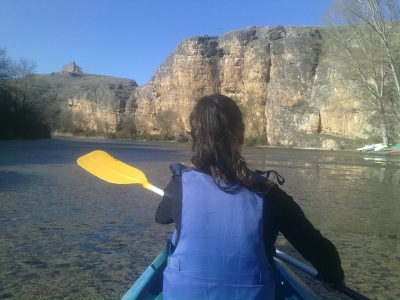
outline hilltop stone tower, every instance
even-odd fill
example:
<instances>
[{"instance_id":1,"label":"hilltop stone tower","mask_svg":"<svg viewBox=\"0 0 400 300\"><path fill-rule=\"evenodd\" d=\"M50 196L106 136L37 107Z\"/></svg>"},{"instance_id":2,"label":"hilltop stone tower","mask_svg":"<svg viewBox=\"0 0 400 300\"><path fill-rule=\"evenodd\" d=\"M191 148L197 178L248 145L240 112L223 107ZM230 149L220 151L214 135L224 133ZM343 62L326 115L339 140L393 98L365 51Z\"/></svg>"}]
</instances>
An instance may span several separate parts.
<instances>
[{"instance_id":1,"label":"hilltop stone tower","mask_svg":"<svg viewBox=\"0 0 400 300\"><path fill-rule=\"evenodd\" d=\"M79 66L74 63L76 62L70 62L68 63L63 65L62 70L62 72L80 73L84 73L82 71L82 67Z\"/></svg>"}]
</instances>

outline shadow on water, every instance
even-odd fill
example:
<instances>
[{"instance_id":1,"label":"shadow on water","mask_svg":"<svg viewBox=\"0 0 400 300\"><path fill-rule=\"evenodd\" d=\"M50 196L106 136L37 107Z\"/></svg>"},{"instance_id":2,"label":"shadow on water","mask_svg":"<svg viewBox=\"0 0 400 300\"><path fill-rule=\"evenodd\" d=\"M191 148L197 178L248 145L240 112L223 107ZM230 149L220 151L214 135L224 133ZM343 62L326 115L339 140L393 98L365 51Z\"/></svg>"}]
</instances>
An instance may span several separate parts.
<instances>
[{"instance_id":1,"label":"shadow on water","mask_svg":"<svg viewBox=\"0 0 400 300\"><path fill-rule=\"evenodd\" d=\"M176 144L164 142L111 141L109 140L83 140L54 139L50 140L34 140L0 141L0 166L11 166L17 164L21 165L28 164L55 164L56 166L74 161L79 157L95 150L102 150L107 152L118 159L128 163L137 161L144 162L160 162L164 161L163 157L180 157L179 151L176 151ZM181 144L182 148L189 148L189 144Z\"/></svg>"},{"instance_id":2,"label":"shadow on water","mask_svg":"<svg viewBox=\"0 0 400 300\"><path fill-rule=\"evenodd\" d=\"M11 171L4 171L0 170L0 191L14 190L15 189L22 185L36 182L40 181L40 175L21 172Z\"/></svg>"}]
</instances>

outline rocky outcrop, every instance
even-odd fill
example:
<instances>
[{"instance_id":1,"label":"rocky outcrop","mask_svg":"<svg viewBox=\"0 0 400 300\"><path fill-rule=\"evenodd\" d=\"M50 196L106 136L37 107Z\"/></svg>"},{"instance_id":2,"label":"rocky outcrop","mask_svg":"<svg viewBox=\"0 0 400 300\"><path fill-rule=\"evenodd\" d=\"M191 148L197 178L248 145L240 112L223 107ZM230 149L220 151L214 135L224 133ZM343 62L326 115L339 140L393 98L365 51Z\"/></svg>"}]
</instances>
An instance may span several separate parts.
<instances>
[{"instance_id":1,"label":"rocky outcrop","mask_svg":"<svg viewBox=\"0 0 400 300\"><path fill-rule=\"evenodd\" d=\"M335 141L338 137L365 138L365 118L357 107L357 102L353 101L343 103L345 88L335 81L335 74L330 67L330 63L321 52L321 27L279 27L253 27L227 33L219 37L191 37L181 42L174 51L158 69L155 74L147 84L137 89L134 99L137 106L134 117L144 132L156 129L155 116L160 112L166 110L176 111L183 126L188 130L187 118L196 99L204 95L215 93L222 93L235 99L245 113L247 131L249 135L265 135L271 145L283 145L309 147L340 147Z\"/></svg>"},{"instance_id":2,"label":"rocky outcrop","mask_svg":"<svg viewBox=\"0 0 400 300\"><path fill-rule=\"evenodd\" d=\"M95 88L84 91L68 98L68 105L72 115L72 123L83 130L88 130L102 132L114 132L123 126L123 119L125 115L126 106L126 102L130 97L130 89L124 89L122 84L115 86L115 84L111 84L109 85L100 85Z\"/></svg>"},{"instance_id":3,"label":"rocky outcrop","mask_svg":"<svg viewBox=\"0 0 400 300\"><path fill-rule=\"evenodd\" d=\"M81 73L60 72L47 75L36 75L35 77L39 91L43 91L42 98L50 99L53 107L54 114L58 116L58 123L67 123L62 119L70 118L70 123L67 128L60 128L68 131L72 128L76 130L105 132L107 133L114 132L124 125L124 119L128 116L132 115L136 110L135 99L134 97L137 84L134 80L97 75Z\"/></svg>"}]
</instances>

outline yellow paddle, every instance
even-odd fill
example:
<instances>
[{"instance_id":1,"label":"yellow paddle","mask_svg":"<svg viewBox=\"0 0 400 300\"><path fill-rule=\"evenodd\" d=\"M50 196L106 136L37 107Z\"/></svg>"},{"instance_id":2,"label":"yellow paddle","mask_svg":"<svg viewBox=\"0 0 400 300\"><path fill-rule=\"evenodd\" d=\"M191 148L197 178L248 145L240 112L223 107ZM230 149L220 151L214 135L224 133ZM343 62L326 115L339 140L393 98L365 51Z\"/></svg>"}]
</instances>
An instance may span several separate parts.
<instances>
[{"instance_id":1,"label":"yellow paddle","mask_svg":"<svg viewBox=\"0 0 400 300\"><path fill-rule=\"evenodd\" d=\"M149 183L144 173L137 169L118 160L110 155L106 152L101 150L96 150L83 156L79 157L77 161L78 165L90 173L101 179L114 184L141 184L145 188L163 196L164 192L158 188Z\"/></svg>"}]
</instances>

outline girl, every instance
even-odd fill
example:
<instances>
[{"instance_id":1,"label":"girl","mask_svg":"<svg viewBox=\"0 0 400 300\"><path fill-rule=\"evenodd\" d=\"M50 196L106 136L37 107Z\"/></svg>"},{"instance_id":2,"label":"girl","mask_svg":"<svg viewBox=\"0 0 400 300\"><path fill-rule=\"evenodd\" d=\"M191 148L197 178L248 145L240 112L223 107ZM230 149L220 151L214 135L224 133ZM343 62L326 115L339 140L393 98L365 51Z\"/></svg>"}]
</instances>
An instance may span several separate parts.
<instances>
[{"instance_id":1,"label":"girl","mask_svg":"<svg viewBox=\"0 0 400 300\"><path fill-rule=\"evenodd\" d=\"M194 107L190 115L193 157L192 161L194 168L173 176L164 191L164 196L158 207L155 218L158 223L164 224L175 223L173 239L174 251L164 272L163 299L274 299L275 287L272 275L272 267L273 261L270 256L279 232L315 267L324 281L330 283L340 283L345 279L338 253L334 245L316 230L293 199L272 182L253 172L248 168L244 159L240 156L244 139L244 126L241 113L233 99L217 94L201 98Z\"/></svg>"}]
</instances>

